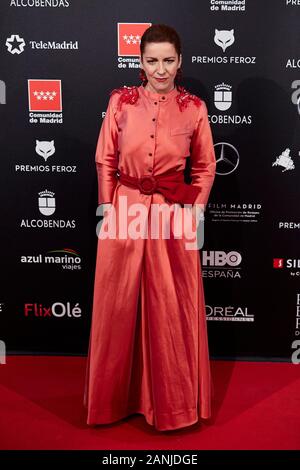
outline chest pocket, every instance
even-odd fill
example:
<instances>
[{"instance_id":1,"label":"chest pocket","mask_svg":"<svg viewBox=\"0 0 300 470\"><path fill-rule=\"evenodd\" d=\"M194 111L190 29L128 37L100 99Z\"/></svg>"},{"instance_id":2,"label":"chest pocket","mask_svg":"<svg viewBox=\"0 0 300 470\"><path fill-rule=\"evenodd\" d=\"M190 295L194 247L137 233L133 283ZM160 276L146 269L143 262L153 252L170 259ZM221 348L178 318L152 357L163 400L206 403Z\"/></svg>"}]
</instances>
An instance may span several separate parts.
<instances>
[{"instance_id":1,"label":"chest pocket","mask_svg":"<svg viewBox=\"0 0 300 470\"><path fill-rule=\"evenodd\" d=\"M193 128L191 127L175 127L170 129L170 135L172 136L184 134L188 134L192 135L193 131Z\"/></svg>"}]
</instances>

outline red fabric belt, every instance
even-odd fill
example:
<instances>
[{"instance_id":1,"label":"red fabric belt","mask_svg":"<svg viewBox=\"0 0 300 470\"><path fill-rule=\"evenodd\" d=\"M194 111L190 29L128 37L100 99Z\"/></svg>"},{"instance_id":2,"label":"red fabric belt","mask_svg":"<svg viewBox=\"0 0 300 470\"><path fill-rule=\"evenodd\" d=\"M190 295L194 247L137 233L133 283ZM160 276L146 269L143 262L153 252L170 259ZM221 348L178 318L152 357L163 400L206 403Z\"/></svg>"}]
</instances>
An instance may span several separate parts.
<instances>
[{"instance_id":1,"label":"red fabric belt","mask_svg":"<svg viewBox=\"0 0 300 470\"><path fill-rule=\"evenodd\" d=\"M152 194L155 192L159 192L164 195L166 199L172 202L183 204L193 204L196 198L201 191L201 188L184 182L184 172L172 170L160 175L145 175L139 178L125 174L118 170L117 175L120 182L125 185L139 189L142 194Z\"/></svg>"}]
</instances>

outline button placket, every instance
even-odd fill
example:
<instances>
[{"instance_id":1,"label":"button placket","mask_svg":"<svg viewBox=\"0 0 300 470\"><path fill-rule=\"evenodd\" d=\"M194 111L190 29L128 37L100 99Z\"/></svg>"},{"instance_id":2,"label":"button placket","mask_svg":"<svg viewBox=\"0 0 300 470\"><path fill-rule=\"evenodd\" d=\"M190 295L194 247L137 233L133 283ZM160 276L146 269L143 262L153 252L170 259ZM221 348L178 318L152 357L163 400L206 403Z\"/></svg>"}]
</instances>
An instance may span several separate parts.
<instances>
[{"instance_id":1,"label":"button placket","mask_svg":"<svg viewBox=\"0 0 300 470\"><path fill-rule=\"evenodd\" d=\"M153 163L154 150L153 148L153 152L149 152L148 155L152 160L152 165ZM153 173L153 166L151 166L147 168L147 170L148 172ZM155 128L154 129L154 133L152 134L150 134L150 138L153 139L155 138ZM153 117L152 120L154 124L156 121L156 117ZM154 101L153 104L157 106L158 105L158 101ZM155 126L155 124L153 125ZM153 141L154 143L154 140Z\"/></svg>"}]
</instances>

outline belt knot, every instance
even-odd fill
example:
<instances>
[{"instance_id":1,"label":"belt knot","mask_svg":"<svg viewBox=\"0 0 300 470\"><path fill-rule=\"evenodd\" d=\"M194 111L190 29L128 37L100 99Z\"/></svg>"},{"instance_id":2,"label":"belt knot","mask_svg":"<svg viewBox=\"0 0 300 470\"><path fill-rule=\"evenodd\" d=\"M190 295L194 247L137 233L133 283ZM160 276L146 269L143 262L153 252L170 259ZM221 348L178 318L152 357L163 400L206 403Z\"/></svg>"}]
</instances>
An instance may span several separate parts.
<instances>
[{"instance_id":1,"label":"belt knot","mask_svg":"<svg viewBox=\"0 0 300 470\"><path fill-rule=\"evenodd\" d=\"M141 192L145 194L152 194L155 190L157 187L157 181L154 176L149 175L145 175L145 176L140 177L138 181L138 186Z\"/></svg>"}]
</instances>

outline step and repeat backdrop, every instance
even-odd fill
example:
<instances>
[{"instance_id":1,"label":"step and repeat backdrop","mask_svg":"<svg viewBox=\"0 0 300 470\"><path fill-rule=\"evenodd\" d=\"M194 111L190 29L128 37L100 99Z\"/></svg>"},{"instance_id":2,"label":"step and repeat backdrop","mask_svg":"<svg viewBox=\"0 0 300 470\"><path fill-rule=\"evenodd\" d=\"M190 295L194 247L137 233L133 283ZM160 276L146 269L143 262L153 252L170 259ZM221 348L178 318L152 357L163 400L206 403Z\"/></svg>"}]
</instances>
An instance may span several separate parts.
<instances>
[{"instance_id":1,"label":"step and repeat backdrop","mask_svg":"<svg viewBox=\"0 0 300 470\"><path fill-rule=\"evenodd\" d=\"M183 86L204 99L208 107L217 161L217 174L206 213L204 247L199 253L203 269L211 357L222 358L271 359L297 362L300 345L300 86L300 0L189 0L184 3L178 0L127 1L65 0L1 0L0 5L0 150L1 246L0 345L7 353L86 354L88 348L97 242L96 230L97 186L94 151L111 89L121 86L139 85L139 42L144 30L154 23L166 23L176 28L182 38L183 56Z\"/></svg>"}]
</instances>

